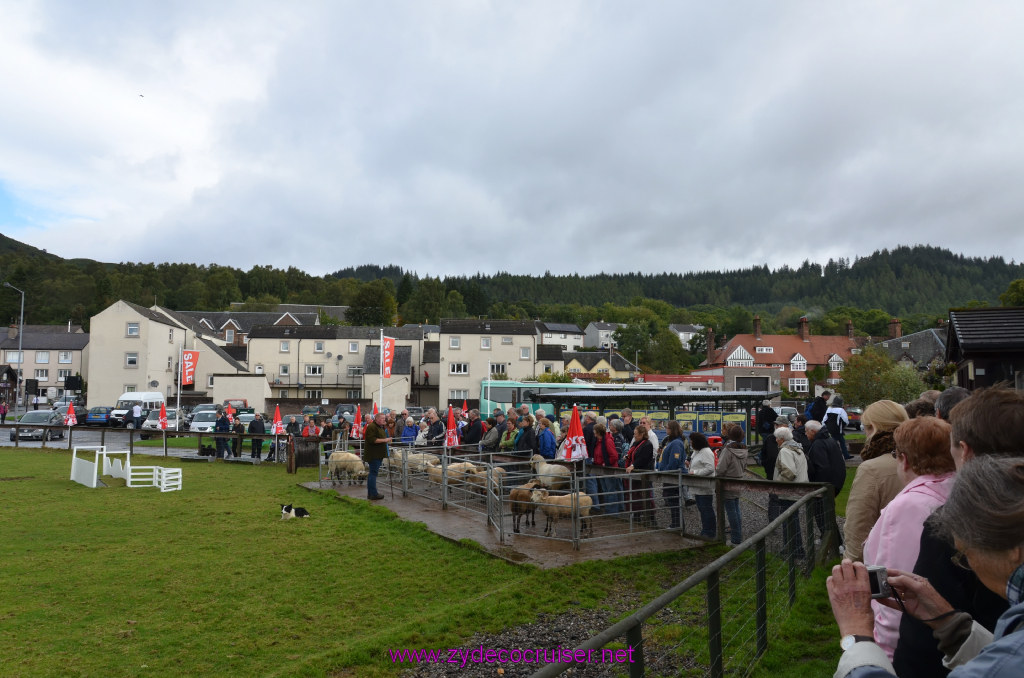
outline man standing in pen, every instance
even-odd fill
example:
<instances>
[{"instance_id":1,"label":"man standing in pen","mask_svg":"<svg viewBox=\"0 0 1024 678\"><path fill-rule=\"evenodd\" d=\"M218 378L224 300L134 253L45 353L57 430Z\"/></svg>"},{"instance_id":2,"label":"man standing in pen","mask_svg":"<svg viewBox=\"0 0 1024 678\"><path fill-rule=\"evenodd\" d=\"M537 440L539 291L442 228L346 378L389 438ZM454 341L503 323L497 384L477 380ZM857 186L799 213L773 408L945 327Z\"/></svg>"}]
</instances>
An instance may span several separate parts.
<instances>
[{"instance_id":1,"label":"man standing in pen","mask_svg":"<svg viewBox=\"0 0 1024 678\"><path fill-rule=\"evenodd\" d=\"M378 492L376 483L378 472L383 460L387 455L387 444L394 440L388 436L385 427L385 416L384 412L378 412L374 417L373 421L367 425L365 432L365 438L363 454L363 460L369 465L369 475L367 479L368 500L379 500L384 499L384 495Z\"/></svg>"}]
</instances>

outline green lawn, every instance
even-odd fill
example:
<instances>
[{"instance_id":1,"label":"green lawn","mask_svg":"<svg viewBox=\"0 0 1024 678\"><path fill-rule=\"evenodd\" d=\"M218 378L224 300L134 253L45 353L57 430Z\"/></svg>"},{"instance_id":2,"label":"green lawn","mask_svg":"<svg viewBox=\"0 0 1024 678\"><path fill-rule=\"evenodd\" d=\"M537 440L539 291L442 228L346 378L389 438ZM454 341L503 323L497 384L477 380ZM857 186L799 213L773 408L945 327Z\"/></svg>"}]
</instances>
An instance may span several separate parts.
<instances>
[{"instance_id":1,"label":"green lawn","mask_svg":"<svg viewBox=\"0 0 1024 678\"><path fill-rule=\"evenodd\" d=\"M110 488L90 489L69 481L70 455L67 451L0 449L0 592L0 650L6 675L175 675L392 676L397 672L386 658L387 648L458 646L474 633L495 631L534 620L539 613L606 605L609 594L630 593L641 605L725 549L695 550L586 563L553 571L506 564L469 545L454 544L428 532L421 524L404 522L382 507L297 487L315 478L315 468L288 476L281 465L187 464L171 458L144 461L169 466L184 464L184 490L165 494L107 478ZM808 627L832 626L831 615L821 615L822 586L802 583L798 606L810 609ZM280 521L280 502L306 506L312 519ZM835 648L800 646L824 664L836 661ZM651 628L655 639L669 631Z\"/></svg>"}]
</instances>

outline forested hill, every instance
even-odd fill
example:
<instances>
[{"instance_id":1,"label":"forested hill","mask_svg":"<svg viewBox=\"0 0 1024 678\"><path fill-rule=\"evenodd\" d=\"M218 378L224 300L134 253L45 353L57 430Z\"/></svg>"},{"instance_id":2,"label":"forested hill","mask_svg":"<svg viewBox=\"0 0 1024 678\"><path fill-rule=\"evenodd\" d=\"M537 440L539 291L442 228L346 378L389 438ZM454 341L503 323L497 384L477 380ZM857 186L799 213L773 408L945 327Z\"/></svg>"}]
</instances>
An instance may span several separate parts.
<instances>
[{"instance_id":1,"label":"forested hill","mask_svg":"<svg viewBox=\"0 0 1024 678\"><path fill-rule=\"evenodd\" d=\"M479 295L489 302L531 300L547 303L626 304L637 297L655 298L683 308L704 304L722 307L734 305L776 311L785 306L826 309L838 306L882 309L899 316L920 313L944 314L948 309L977 301L998 304L998 297L1014 279L1024 278L1024 264L1008 263L1001 257L972 258L929 246L902 247L879 251L851 263L846 258L822 264L806 262L795 270L787 267L773 272L766 266L728 271L709 271L675 274L613 274L552 276L530 276L501 273L491 276L449 277L442 280L446 288L459 290L470 307ZM406 272L396 266L363 266L336 271L335 277L365 280L388 278L398 287L406 273L417 279L417 272Z\"/></svg>"}]
</instances>

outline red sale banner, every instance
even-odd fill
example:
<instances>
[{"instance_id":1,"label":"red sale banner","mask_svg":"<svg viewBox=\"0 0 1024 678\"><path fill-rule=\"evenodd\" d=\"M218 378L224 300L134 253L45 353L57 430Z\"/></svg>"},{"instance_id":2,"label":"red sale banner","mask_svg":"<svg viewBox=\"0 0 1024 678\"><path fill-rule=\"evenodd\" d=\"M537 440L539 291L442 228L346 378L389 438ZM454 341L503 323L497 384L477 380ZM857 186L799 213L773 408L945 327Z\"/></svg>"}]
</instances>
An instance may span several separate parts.
<instances>
[{"instance_id":1,"label":"red sale banner","mask_svg":"<svg viewBox=\"0 0 1024 678\"><path fill-rule=\"evenodd\" d=\"M395 338L383 337L383 344L382 365L383 369L382 374L384 378L390 378L392 375L392 369L394 357L395 345Z\"/></svg>"},{"instance_id":2,"label":"red sale banner","mask_svg":"<svg viewBox=\"0 0 1024 678\"><path fill-rule=\"evenodd\" d=\"M182 356L181 385L190 385L194 383L199 351L183 351Z\"/></svg>"}]
</instances>

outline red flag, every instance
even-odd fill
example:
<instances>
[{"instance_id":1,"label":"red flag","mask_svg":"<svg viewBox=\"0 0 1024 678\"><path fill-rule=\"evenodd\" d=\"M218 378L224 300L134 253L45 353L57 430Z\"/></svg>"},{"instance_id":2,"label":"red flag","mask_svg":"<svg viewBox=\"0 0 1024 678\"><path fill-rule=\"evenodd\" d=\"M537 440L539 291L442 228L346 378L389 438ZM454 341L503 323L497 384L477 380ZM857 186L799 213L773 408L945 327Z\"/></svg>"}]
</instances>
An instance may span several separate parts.
<instances>
[{"instance_id":1,"label":"red flag","mask_svg":"<svg viewBox=\"0 0 1024 678\"><path fill-rule=\"evenodd\" d=\"M384 336L382 346L382 376L389 379L392 375L392 370L395 348L395 338L385 337Z\"/></svg>"},{"instance_id":2,"label":"red flag","mask_svg":"<svg viewBox=\"0 0 1024 678\"><path fill-rule=\"evenodd\" d=\"M362 418L361 411L361 405L357 404L357 409L352 427L351 426L350 437L354 439L357 439L361 437Z\"/></svg>"},{"instance_id":3,"label":"red flag","mask_svg":"<svg viewBox=\"0 0 1024 678\"><path fill-rule=\"evenodd\" d=\"M195 372L198 361L198 351L183 351L182 355L181 386L194 384Z\"/></svg>"},{"instance_id":4,"label":"red flag","mask_svg":"<svg viewBox=\"0 0 1024 678\"><path fill-rule=\"evenodd\" d=\"M454 410L449 405L448 414L447 427L445 441L446 447L458 446L458 433L455 422L454 415Z\"/></svg>"},{"instance_id":5,"label":"red flag","mask_svg":"<svg viewBox=\"0 0 1024 678\"><path fill-rule=\"evenodd\" d=\"M229 403L224 411L228 417L229 423L234 424L234 419L233 414L238 411Z\"/></svg>"},{"instance_id":6,"label":"red flag","mask_svg":"<svg viewBox=\"0 0 1024 678\"><path fill-rule=\"evenodd\" d=\"M584 459L588 456L586 446L583 435L579 412L577 406L574 404L568 432L564 446L566 459L571 460Z\"/></svg>"},{"instance_id":7,"label":"red flag","mask_svg":"<svg viewBox=\"0 0 1024 678\"><path fill-rule=\"evenodd\" d=\"M167 430L168 424L167 415L165 403L161 403L159 417L159 428L163 430Z\"/></svg>"},{"instance_id":8,"label":"red flag","mask_svg":"<svg viewBox=\"0 0 1024 678\"><path fill-rule=\"evenodd\" d=\"M75 412L73 402L69 406L67 414L65 418L65 425L70 426L77 425L77 420Z\"/></svg>"},{"instance_id":9,"label":"red flag","mask_svg":"<svg viewBox=\"0 0 1024 678\"><path fill-rule=\"evenodd\" d=\"M378 413L378 406L375 400L373 404L373 409L372 414L373 412L374 418Z\"/></svg>"},{"instance_id":10,"label":"red flag","mask_svg":"<svg viewBox=\"0 0 1024 678\"><path fill-rule=\"evenodd\" d=\"M271 433L279 435L284 433L284 428L283 423L281 417L279 404L275 408L274 416Z\"/></svg>"},{"instance_id":11,"label":"red flag","mask_svg":"<svg viewBox=\"0 0 1024 678\"><path fill-rule=\"evenodd\" d=\"M468 417L468 414L467 401L464 399L462 406L462 416L467 417Z\"/></svg>"}]
</instances>

